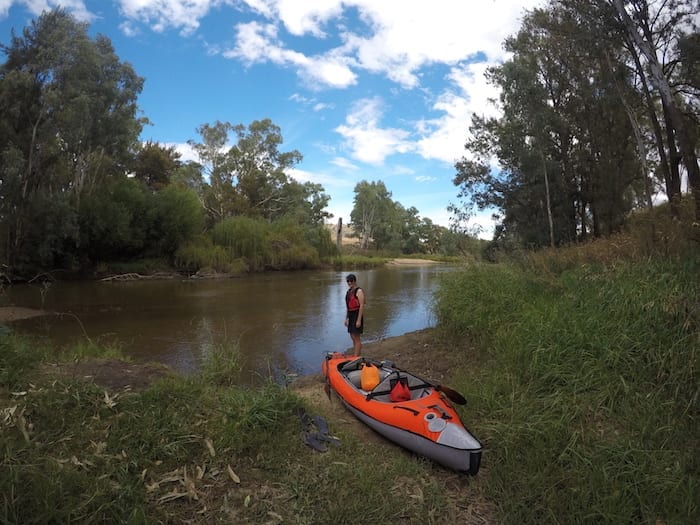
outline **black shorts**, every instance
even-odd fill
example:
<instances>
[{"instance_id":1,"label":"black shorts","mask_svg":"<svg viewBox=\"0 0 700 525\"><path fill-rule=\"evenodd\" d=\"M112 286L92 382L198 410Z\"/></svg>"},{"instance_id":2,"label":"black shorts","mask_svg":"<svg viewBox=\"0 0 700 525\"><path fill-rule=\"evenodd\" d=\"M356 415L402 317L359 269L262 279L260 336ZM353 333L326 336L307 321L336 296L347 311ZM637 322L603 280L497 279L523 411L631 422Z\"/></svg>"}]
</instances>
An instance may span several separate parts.
<instances>
[{"instance_id":1,"label":"black shorts","mask_svg":"<svg viewBox=\"0 0 700 525\"><path fill-rule=\"evenodd\" d=\"M362 334L364 326L364 316L361 321L359 329L356 325L357 319L359 314L359 310L354 311L348 311L348 324L347 328L349 333L355 333Z\"/></svg>"}]
</instances>

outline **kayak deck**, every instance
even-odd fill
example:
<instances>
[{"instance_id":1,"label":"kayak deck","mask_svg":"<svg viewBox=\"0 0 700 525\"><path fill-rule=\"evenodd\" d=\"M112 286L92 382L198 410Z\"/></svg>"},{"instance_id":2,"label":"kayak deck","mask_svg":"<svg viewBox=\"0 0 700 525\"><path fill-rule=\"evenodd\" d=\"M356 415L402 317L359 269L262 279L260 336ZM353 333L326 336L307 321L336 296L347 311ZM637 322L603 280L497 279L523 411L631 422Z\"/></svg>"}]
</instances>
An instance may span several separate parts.
<instances>
[{"instance_id":1,"label":"kayak deck","mask_svg":"<svg viewBox=\"0 0 700 525\"><path fill-rule=\"evenodd\" d=\"M329 385L353 414L363 422L385 437L413 452L427 457L449 468L474 475L478 472L481 455L481 445L463 425L455 409L434 385L415 375L394 367L390 362L379 362L360 357L355 359L349 358L337 353L327 355L322 368ZM379 383L370 391L361 388L361 366L368 362L379 368ZM401 401L391 401L391 388L400 378L407 382L411 398Z\"/></svg>"}]
</instances>

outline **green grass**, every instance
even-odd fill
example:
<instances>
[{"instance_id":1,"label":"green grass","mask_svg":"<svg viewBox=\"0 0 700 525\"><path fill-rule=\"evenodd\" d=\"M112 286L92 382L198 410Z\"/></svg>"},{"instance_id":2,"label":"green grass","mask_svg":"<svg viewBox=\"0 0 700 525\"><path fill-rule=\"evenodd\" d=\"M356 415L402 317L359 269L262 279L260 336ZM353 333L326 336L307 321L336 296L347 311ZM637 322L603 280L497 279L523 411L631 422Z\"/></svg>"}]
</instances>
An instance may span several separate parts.
<instances>
[{"instance_id":1,"label":"green grass","mask_svg":"<svg viewBox=\"0 0 700 525\"><path fill-rule=\"evenodd\" d=\"M29 340L6 334L1 336L0 433L0 523L249 523L392 523L399 517L414 523L447 523L455 505L448 505L442 485L431 473L436 466L383 443L370 447L354 433L335 430L343 445L320 455L304 445L299 437L302 429L296 410L306 404L290 390L269 381L255 388L235 386L239 367L235 348L220 346L210 356L200 374L190 377L168 376L143 391L114 393L84 381L52 376L36 366L50 353L37 348ZM101 356L96 345L90 343L60 357L68 361ZM104 354L114 358L116 350L110 347ZM56 367L57 355L49 358Z\"/></svg>"},{"instance_id":2,"label":"green grass","mask_svg":"<svg viewBox=\"0 0 700 525\"><path fill-rule=\"evenodd\" d=\"M438 321L453 337L475 341L482 350L482 365L478 374L464 373L456 386L463 389L477 415L471 421L486 445L483 463L489 465L487 491L498 505L504 523L700 523L700 459L698 415L700 328L700 264L697 257L617 263L597 270L585 266L546 278L512 266L478 266L450 276L441 287L438 300Z\"/></svg>"},{"instance_id":3,"label":"green grass","mask_svg":"<svg viewBox=\"0 0 700 525\"><path fill-rule=\"evenodd\" d=\"M234 346L222 345L214 349L197 376L169 376L145 390L115 394L85 382L47 376L40 363L118 355L118 348L103 348L89 341L61 357L33 341L0 331L0 524L9 523L327 523L456 523L471 495L483 492L495 506L497 524L616 523L683 524L700 522L700 453L698 352L700 348L700 258L693 252L682 257L636 256L632 261L616 256L606 261L602 250L593 263L575 264L551 262L536 268L531 265L475 265L446 275L435 302L440 332L448 335L464 361L448 382L468 398L463 418L484 445L482 468L476 479L454 478L448 489L444 470L382 442L368 446L357 433L331 427L343 444L322 455L302 445L296 409L307 403L292 391L268 381L255 388L238 387L239 357Z\"/></svg>"},{"instance_id":4,"label":"green grass","mask_svg":"<svg viewBox=\"0 0 700 525\"><path fill-rule=\"evenodd\" d=\"M328 258L328 264L333 268L337 270L343 270L366 269L384 266L392 257L378 256L375 257L366 255L341 255L339 256Z\"/></svg>"}]
</instances>

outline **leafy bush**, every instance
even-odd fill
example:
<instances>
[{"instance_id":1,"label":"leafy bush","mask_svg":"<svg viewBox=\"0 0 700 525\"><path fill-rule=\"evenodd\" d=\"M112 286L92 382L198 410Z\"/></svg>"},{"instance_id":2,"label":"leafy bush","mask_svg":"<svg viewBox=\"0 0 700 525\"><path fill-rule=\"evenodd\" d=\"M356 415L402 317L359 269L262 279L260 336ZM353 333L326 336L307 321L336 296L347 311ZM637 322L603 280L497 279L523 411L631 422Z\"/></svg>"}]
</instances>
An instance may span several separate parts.
<instances>
[{"instance_id":1,"label":"leafy bush","mask_svg":"<svg viewBox=\"0 0 700 525\"><path fill-rule=\"evenodd\" d=\"M248 217L232 217L223 220L215 225L211 233L214 244L225 248L232 258L244 258L252 271L258 271L264 269L265 263L268 259L269 249L267 238L269 231L269 226L266 221L253 219Z\"/></svg>"},{"instance_id":2,"label":"leafy bush","mask_svg":"<svg viewBox=\"0 0 700 525\"><path fill-rule=\"evenodd\" d=\"M179 247L175 252L174 263L179 270L191 273L197 272L203 269L210 269L217 272L238 274L248 272L248 267L244 260L232 258L228 250L221 246L214 245L210 238L206 236L201 236Z\"/></svg>"}]
</instances>

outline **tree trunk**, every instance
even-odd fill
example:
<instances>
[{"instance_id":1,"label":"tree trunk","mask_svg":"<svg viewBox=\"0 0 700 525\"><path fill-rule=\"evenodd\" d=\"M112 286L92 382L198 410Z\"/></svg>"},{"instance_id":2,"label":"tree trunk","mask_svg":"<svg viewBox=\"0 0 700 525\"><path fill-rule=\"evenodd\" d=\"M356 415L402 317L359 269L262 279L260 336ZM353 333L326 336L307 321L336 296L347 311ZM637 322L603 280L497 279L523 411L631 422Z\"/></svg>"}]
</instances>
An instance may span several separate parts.
<instances>
[{"instance_id":1,"label":"tree trunk","mask_svg":"<svg viewBox=\"0 0 700 525\"><path fill-rule=\"evenodd\" d=\"M550 245L553 249L554 245L555 247L553 222L551 208L550 190L549 185L547 169L545 156L543 154L542 157L544 174L544 178L546 194L546 199L549 231Z\"/></svg>"},{"instance_id":2,"label":"tree trunk","mask_svg":"<svg viewBox=\"0 0 700 525\"><path fill-rule=\"evenodd\" d=\"M680 193L680 179L677 168L673 171L664 145L663 132L656 111L654 98L651 95L645 74L638 54L634 46L634 43L628 40L629 50L633 58L640 78L648 115L651 123L659 156L661 168L665 186L665 190L671 206L671 211L674 217L679 217L679 209L677 205L679 201L680 195L675 195L676 187ZM669 147L675 151L675 145L670 143Z\"/></svg>"},{"instance_id":3,"label":"tree trunk","mask_svg":"<svg viewBox=\"0 0 700 525\"><path fill-rule=\"evenodd\" d=\"M650 43L644 40L637 30L633 21L625 10L622 0L613 0L614 5L628 33L648 62L653 81L667 110L670 123L674 128L681 156L688 172L689 180L695 200L695 221L700 223L700 168L694 150L693 144L681 111L675 103L670 85L666 77Z\"/></svg>"},{"instance_id":4,"label":"tree trunk","mask_svg":"<svg viewBox=\"0 0 700 525\"><path fill-rule=\"evenodd\" d=\"M337 248L339 252L341 251L342 243L342 217L340 217L338 221L338 223L336 233L336 240Z\"/></svg>"}]
</instances>

